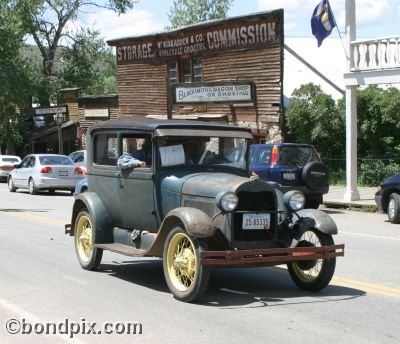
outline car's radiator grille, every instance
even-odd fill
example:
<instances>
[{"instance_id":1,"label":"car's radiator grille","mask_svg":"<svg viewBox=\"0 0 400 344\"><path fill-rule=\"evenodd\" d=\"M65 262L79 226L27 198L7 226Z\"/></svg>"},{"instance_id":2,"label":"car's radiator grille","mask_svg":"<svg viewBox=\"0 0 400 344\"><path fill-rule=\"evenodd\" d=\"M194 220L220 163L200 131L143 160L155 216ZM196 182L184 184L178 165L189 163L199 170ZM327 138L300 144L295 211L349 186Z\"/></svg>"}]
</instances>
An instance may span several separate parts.
<instances>
[{"instance_id":1,"label":"car's radiator grille","mask_svg":"<svg viewBox=\"0 0 400 344\"><path fill-rule=\"evenodd\" d=\"M273 238L274 234L273 230L276 225L276 207L274 193L269 191L257 192L249 192L243 191L238 193L239 201L239 205L233 216L233 229L234 239L242 241L263 240L268 240ZM243 212L270 212L270 229L254 230L242 230Z\"/></svg>"},{"instance_id":2,"label":"car's radiator grille","mask_svg":"<svg viewBox=\"0 0 400 344\"><path fill-rule=\"evenodd\" d=\"M216 213L216 207L215 200L213 199L208 199L204 198L200 199L197 197L184 196L183 199L183 206L186 207L192 207L201 210L211 217Z\"/></svg>"}]
</instances>

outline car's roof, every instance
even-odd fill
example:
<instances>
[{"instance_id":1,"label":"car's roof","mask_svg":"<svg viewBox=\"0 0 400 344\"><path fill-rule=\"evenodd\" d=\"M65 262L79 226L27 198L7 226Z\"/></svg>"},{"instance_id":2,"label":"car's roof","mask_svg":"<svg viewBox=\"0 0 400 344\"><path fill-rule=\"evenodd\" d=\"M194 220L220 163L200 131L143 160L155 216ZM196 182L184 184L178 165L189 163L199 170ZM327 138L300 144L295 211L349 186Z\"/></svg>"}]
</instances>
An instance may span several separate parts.
<instances>
[{"instance_id":1,"label":"car's roof","mask_svg":"<svg viewBox=\"0 0 400 344\"><path fill-rule=\"evenodd\" d=\"M275 146L280 147L288 146L299 147L312 147L314 146L309 144L291 143L270 143L268 144L253 144L250 146L255 147L271 147Z\"/></svg>"},{"instance_id":2,"label":"car's roof","mask_svg":"<svg viewBox=\"0 0 400 344\"><path fill-rule=\"evenodd\" d=\"M0 158L15 158L20 159L20 157L15 155L0 155Z\"/></svg>"},{"instance_id":3,"label":"car's roof","mask_svg":"<svg viewBox=\"0 0 400 344\"><path fill-rule=\"evenodd\" d=\"M68 156L60 154L52 153L54 154L43 153L45 154L38 153L34 153L36 154L30 154L30 156L43 157L67 157L68 159Z\"/></svg>"},{"instance_id":4,"label":"car's roof","mask_svg":"<svg viewBox=\"0 0 400 344\"><path fill-rule=\"evenodd\" d=\"M110 120L96 123L89 128L89 133L97 129L137 129L151 132L161 128L170 128L195 129L226 130L241 131L252 132L249 128L230 126L231 125L216 124L208 122L201 121L181 120L169 120L147 119L120 119L118 120Z\"/></svg>"}]
</instances>

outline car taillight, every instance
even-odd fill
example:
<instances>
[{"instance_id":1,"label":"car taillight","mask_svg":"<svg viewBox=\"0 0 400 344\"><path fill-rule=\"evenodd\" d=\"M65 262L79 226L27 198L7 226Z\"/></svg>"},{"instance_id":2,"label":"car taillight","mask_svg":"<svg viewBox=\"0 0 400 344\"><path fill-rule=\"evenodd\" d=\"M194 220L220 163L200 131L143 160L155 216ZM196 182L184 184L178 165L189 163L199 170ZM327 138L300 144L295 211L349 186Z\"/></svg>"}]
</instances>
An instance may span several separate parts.
<instances>
[{"instance_id":1,"label":"car taillight","mask_svg":"<svg viewBox=\"0 0 400 344\"><path fill-rule=\"evenodd\" d=\"M83 168L78 166L77 168L76 166L74 173L77 174L86 174L86 170Z\"/></svg>"},{"instance_id":2,"label":"car taillight","mask_svg":"<svg viewBox=\"0 0 400 344\"><path fill-rule=\"evenodd\" d=\"M51 167L47 166L43 167L40 171L40 173L45 174L53 173L53 171Z\"/></svg>"},{"instance_id":3,"label":"car taillight","mask_svg":"<svg viewBox=\"0 0 400 344\"><path fill-rule=\"evenodd\" d=\"M274 146L272 150L271 157L271 165L274 165L278 163L278 147L276 146Z\"/></svg>"}]
</instances>

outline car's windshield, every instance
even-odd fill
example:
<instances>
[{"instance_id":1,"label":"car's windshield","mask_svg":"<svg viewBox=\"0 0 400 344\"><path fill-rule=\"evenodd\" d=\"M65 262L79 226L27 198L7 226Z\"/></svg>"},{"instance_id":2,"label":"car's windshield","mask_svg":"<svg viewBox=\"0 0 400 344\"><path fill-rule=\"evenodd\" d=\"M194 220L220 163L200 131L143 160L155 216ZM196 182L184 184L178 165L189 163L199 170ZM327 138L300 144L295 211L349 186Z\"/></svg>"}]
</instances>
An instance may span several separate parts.
<instances>
[{"instance_id":1,"label":"car's windshield","mask_svg":"<svg viewBox=\"0 0 400 344\"><path fill-rule=\"evenodd\" d=\"M208 166L213 165L233 167L246 170L247 166L246 158L247 142L246 138L234 137L193 137L169 136L167 137L162 137L158 139L158 150L160 167L181 166L189 165L192 166Z\"/></svg>"},{"instance_id":2,"label":"car's windshield","mask_svg":"<svg viewBox=\"0 0 400 344\"><path fill-rule=\"evenodd\" d=\"M68 157L66 156L40 156L39 159L41 165L74 165L73 161Z\"/></svg>"}]
</instances>

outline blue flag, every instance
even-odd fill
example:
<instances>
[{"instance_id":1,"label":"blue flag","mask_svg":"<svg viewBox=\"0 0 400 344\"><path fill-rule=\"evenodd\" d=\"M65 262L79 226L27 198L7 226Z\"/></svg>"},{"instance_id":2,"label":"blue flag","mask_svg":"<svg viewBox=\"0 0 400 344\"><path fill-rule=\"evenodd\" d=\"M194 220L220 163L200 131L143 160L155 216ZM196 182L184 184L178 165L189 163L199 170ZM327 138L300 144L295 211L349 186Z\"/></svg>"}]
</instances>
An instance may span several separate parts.
<instances>
[{"instance_id":1,"label":"blue flag","mask_svg":"<svg viewBox=\"0 0 400 344\"><path fill-rule=\"evenodd\" d=\"M330 35L332 31L336 24L330 5L328 0L321 0L321 1L314 10L311 20L312 33L317 39L318 43L318 47L320 47L324 39Z\"/></svg>"}]
</instances>

